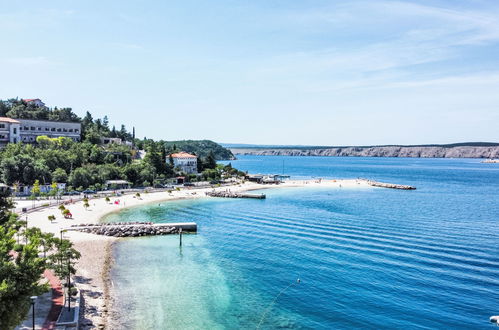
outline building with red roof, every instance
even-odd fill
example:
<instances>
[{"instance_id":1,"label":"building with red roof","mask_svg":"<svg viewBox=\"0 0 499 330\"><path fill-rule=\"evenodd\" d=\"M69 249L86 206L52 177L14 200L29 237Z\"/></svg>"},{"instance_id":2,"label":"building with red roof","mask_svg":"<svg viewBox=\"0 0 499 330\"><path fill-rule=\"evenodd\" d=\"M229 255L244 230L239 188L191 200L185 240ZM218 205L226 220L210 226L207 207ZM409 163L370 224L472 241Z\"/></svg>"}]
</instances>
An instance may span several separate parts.
<instances>
[{"instance_id":1,"label":"building with red roof","mask_svg":"<svg viewBox=\"0 0 499 330\"><path fill-rule=\"evenodd\" d=\"M183 152L174 153L170 155L173 160L174 167L179 169L181 171L188 174L196 174L197 172L197 156L181 151ZM169 160L169 156L166 160L168 162Z\"/></svg>"}]
</instances>

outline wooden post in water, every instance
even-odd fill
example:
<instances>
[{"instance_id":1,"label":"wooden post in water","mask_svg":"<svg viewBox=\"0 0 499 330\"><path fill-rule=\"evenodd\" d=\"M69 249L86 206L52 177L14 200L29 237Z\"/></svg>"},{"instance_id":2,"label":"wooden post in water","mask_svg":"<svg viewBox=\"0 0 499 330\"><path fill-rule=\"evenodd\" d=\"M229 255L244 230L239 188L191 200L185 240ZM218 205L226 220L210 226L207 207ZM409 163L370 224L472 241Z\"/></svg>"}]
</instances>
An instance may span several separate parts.
<instances>
[{"instance_id":1,"label":"wooden post in water","mask_svg":"<svg viewBox=\"0 0 499 330\"><path fill-rule=\"evenodd\" d=\"M182 246L182 228L179 229L180 242L180 246Z\"/></svg>"}]
</instances>

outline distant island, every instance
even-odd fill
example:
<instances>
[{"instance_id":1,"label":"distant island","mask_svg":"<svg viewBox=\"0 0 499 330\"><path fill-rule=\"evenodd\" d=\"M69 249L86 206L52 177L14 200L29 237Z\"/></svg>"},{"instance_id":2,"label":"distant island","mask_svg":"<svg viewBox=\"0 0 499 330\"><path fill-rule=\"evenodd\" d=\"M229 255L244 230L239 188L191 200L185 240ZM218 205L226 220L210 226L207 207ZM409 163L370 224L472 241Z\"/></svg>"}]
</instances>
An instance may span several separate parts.
<instances>
[{"instance_id":1,"label":"distant island","mask_svg":"<svg viewBox=\"0 0 499 330\"><path fill-rule=\"evenodd\" d=\"M478 158L495 159L499 158L499 143L483 142L464 142L466 143L422 145L391 145L369 146L271 146L224 144L225 147L231 150L233 154L238 155L282 156L318 156L341 157L404 157L427 158Z\"/></svg>"}]
</instances>

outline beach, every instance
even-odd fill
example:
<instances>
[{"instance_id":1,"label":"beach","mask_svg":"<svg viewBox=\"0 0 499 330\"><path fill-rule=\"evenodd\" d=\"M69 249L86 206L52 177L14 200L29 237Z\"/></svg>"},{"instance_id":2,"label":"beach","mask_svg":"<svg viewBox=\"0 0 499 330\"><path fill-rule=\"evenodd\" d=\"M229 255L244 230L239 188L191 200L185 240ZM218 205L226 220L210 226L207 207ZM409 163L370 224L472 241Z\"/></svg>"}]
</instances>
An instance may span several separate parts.
<instances>
[{"instance_id":1,"label":"beach","mask_svg":"<svg viewBox=\"0 0 499 330\"><path fill-rule=\"evenodd\" d=\"M61 230L68 228L72 225L84 223L99 223L103 217L111 213L120 211L126 208L155 203L159 203L182 199L211 198L206 196L206 192L219 191L229 191L235 193L271 188L312 187L349 188L369 187L366 181L360 180L290 180L277 185L265 185L249 182L214 188L212 187L194 189L187 187L178 190L147 193L142 193L140 197L133 195L125 195L117 197L110 197L110 201L106 203L105 198L89 199L90 208L85 209L82 201L68 204L66 208L72 212L72 219L65 219L56 206L45 208L28 214L28 225L38 227L45 232L50 232L59 237ZM113 261L112 254L112 244L119 238L90 234L74 231L63 232L63 237L72 241L76 249L82 254L77 266L77 272L74 278L81 290L83 299L80 317L81 328L105 328L112 318L112 301L108 294L107 286L112 284L108 276ZM51 223L48 219L48 215L54 215L57 219Z\"/></svg>"}]
</instances>

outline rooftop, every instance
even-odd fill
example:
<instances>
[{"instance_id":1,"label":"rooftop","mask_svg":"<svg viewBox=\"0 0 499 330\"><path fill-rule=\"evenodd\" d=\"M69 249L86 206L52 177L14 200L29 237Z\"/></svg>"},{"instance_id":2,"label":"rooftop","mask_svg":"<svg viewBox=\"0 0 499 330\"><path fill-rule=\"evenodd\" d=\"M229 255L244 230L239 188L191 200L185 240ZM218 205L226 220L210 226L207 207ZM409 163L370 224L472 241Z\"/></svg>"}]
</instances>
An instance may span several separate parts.
<instances>
[{"instance_id":1,"label":"rooftop","mask_svg":"<svg viewBox=\"0 0 499 330\"><path fill-rule=\"evenodd\" d=\"M197 158L197 156L184 152L178 152L180 153L175 153L171 154L171 157L174 158Z\"/></svg>"},{"instance_id":2,"label":"rooftop","mask_svg":"<svg viewBox=\"0 0 499 330\"><path fill-rule=\"evenodd\" d=\"M5 122L17 124L19 124L21 123L17 120L7 117L0 117L0 122Z\"/></svg>"}]
</instances>

